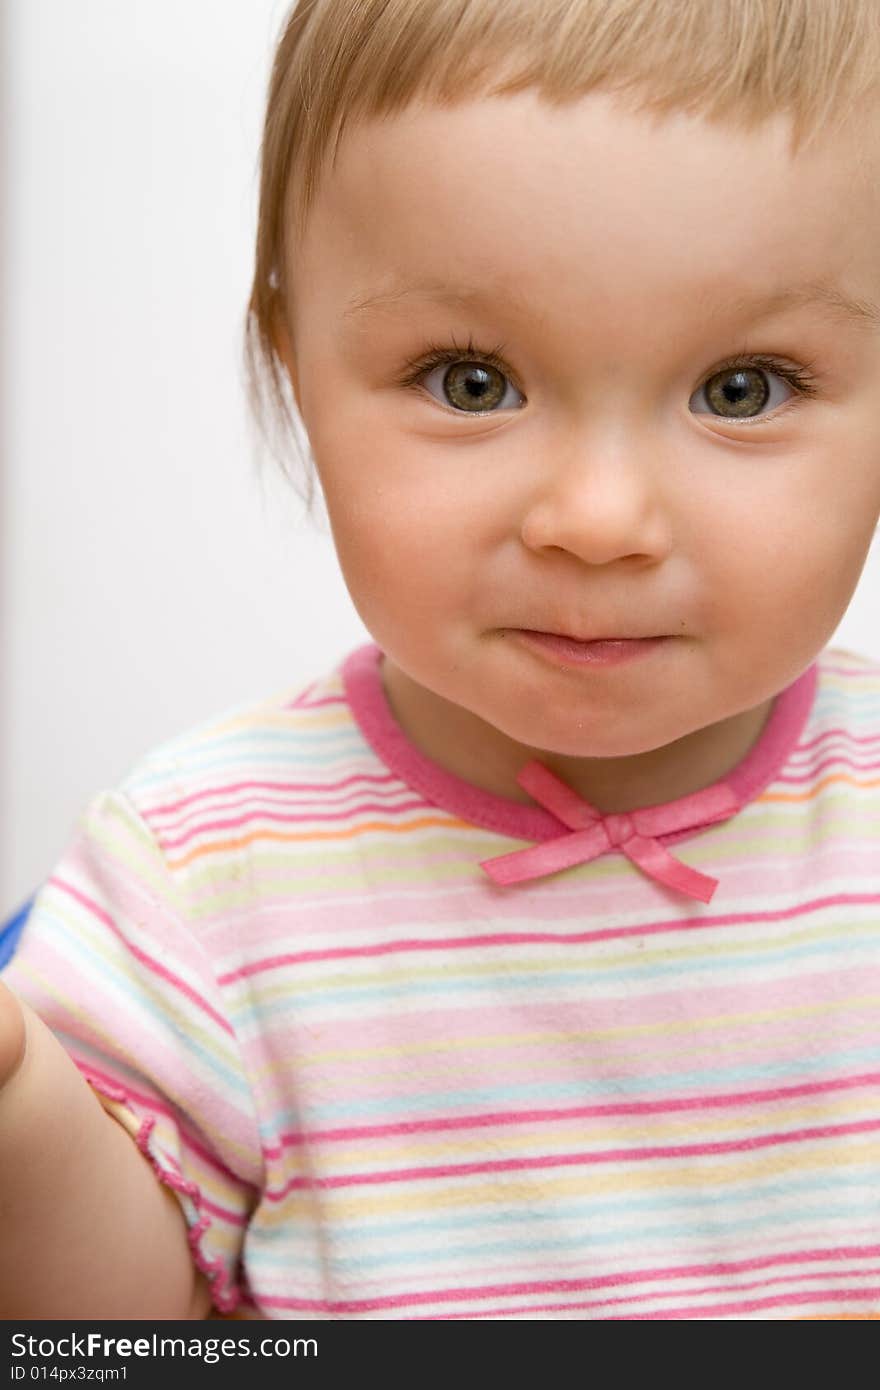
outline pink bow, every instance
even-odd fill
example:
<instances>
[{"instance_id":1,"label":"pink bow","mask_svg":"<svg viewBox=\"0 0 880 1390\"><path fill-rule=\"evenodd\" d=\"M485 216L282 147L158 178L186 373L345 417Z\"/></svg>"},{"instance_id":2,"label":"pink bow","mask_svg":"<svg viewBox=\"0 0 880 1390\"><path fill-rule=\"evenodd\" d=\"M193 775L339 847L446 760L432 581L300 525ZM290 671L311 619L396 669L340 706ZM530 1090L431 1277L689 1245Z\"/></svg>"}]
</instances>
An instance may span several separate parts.
<instances>
[{"instance_id":1,"label":"pink bow","mask_svg":"<svg viewBox=\"0 0 880 1390\"><path fill-rule=\"evenodd\" d=\"M630 813L603 815L541 763L533 760L517 776L518 783L570 830L568 834L482 862L481 866L495 882L503 886L539 877L594 859L612 848L619 848L651 878L708 904L719 882L694 870L671 855L654 837L686 829L693 829L725 819L740 808L739 798L724 782L664 805L634 810Z\"/></svg>"}]
</instances>

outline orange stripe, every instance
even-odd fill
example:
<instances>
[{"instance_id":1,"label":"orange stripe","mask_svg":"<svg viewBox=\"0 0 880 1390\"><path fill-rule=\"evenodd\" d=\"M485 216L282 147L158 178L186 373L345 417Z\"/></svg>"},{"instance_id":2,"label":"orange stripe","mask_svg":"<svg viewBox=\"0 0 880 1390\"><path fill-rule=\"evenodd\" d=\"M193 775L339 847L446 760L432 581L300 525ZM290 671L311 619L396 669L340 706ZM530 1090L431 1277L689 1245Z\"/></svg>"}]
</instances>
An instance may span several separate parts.
<instances>
[{"instance_id":1,"label":"orange stripe","mask_svg":"<svg viewBox=\"0 0 880 1390\"><path fill-rule=\"evenodd\" d=\"M850 1314L842 1314L809 1315L800 1318L790 1319L793 1320L880 1320L880 1313Z\"/></svg>"},{"instance_id":2,"label":"orange stripe","mask_svg":"<svg viewBox=\"0 0 880 1390\"><path fill-rule=\"evenodd\" d=\"M783 802L798 803L805 802L815 799L824 788L835 783L844 783L860 789L865 789L880 786L880 779L860 780L846 774L835 774L827 777L816 783L811 791L799 794L791 793L768 793L757 798L757 803L770 802Z\"/></svg>"},{"instance_id":3,"label":"orange stripe","mask_svg":"<svg viewBox=\"0 0 880 1390\"><path fill-rule=\"evenodd\" d=\"M406 834L420 829L437 827L459 829L473 829L469 822L448 816L440 817L426 817L400 824L373 821L363 823L348 830L332 831L313 831L300 833L265 830L257 830L247 835L214 842L196 848L180 858L167 858L170 867L184 867L202 856L245 848L258 841L273 841L285 843L326 841L343 841L374 831L385 833Z\"/></svg>"}]
</instances>

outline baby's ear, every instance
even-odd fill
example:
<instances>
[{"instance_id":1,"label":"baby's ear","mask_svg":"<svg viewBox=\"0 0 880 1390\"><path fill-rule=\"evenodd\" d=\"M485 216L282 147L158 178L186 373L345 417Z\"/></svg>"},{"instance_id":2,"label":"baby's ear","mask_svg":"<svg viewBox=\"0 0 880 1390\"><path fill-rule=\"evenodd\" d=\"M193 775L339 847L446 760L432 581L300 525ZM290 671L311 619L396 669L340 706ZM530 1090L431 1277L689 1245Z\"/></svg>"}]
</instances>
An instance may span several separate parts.
<instances>
[{"instance_id":1,"label":"baby's ear","mask_svg":"<svg viewBox=\"0 0 880 1390\"><path fill-rule=\"evenodd\" d=\"M283 309L279 300L271 315L271 338L274 350L289 378L295 402L299 411L300 405L296 357Z\"/></svg>"}]
</instances>

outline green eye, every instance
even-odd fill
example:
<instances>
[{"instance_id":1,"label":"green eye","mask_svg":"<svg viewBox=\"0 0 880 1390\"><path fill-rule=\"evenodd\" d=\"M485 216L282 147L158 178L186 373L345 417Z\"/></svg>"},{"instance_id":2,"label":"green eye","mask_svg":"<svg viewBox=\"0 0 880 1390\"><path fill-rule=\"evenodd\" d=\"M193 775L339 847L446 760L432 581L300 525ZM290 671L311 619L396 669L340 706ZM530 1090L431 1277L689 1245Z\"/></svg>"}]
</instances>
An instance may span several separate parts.
<instances>
[{"instance_id":1,"label":"green eye","mask_svg":"<svg viewBox=\"0 0 880 1390\"><path fill-rule=\"evenodd\" d=\"M500 347L484 350L471 340L464 346L454 343L432 346L423 356L409 364L405 373L399 380L399 385L427 394L451 413L484 415L518 408L526 404L525 398L513 383Z\"/></svg>"},{"instance_id":2,"label":"green eye","mask_svg":"<svg viewBox=\"0 0 880 1390\"><path fill-rule=\"evenodd\" d=\"M732 360L717 369L694 393L689 402L689 407L695 414L708 414L718 419L745 420L758 418L773 411L795 397L817 395L817 385L809 371L770 357L753 356Z\"/></svg>"},{"instance_id":3,"label":"green eye","mask_svg":"<svg viewBox=\"0 0 880 1390\"><path fill-rule=\"evenodd\" d=\"M704 396L711 409L718 414L738 418L754 416L761 412L769 399L771 393L766 374L758 369L750 368L717 373L706 382L703 388Z\"/></svg>"},{"instance_id":4,"label":"green eye","mask_svg":"<svg viewBox=\"0 0 880 1390\"><path fill-rule=\"evenodd\" d=\"M450 404L456 408L467 411L483 411L492 410L502 402L506 393L506 379L495 367L475 362L460 362L449 366L443 375L442 390Z\"/></svg>"}]
</instances>

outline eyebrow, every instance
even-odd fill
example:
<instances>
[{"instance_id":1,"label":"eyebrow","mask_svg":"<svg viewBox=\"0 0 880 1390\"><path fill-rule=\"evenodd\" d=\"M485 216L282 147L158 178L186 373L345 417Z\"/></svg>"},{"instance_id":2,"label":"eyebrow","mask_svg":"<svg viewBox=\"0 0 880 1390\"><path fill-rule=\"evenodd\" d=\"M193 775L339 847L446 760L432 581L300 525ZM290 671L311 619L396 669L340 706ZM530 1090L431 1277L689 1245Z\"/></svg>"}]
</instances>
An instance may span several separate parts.
<instances>
[{"instance_id":1,"label":"eyebrow","mask_svg":"<svg viewBox=\"0 0 880 1390\"><path fill-rule=\"evenodd\" d=\"M358 296L349 300L343 314L344 318L354 317L363 312L392 310L408 298L419 298L442 304L469 305L498 298L499 293L505 293L509 300L512 296L498 287L457 286L435 280L411 282L398 282L386 287L376 289L363 296Z\"/></svg>"},{"instance_id":2,"label":"eyebrow","mask_svg":"<svg viewBox=\"0 0 880 1390\"><path fill-rule=\"evenodd\" d=\"M840 319L857 327L875 331L880 330L880 306L868 299L854 299L835 286L821 281L786 288L757 299L741 296L725 303L724 310L738 316L750 313L757 319L769 317L789 309L816 308L825 311L829 317ZM522 302L521 297L509 287L452 286L435 280L428 280L409 283L399 282L350 299L343 313L345 319L355 318L363 313L393 311L411 298L466 307L497 298L500 293L507 302Z\"/></svg>"},{"instance_id":3,"label":"eyebrow","mask_svg":"<svg viewBox=\"0 0 880 1390\"><path fill-rule=\"evenodd\" d=\"M814 308L823 309L833 318L840 318L858 327L876 330L880 329L880 306L868 299L855 299L833 285L822 281L814 281L802 285L786 288L755 301L743 296L729 306L735 312L745 312L750 309L757 318L764 318L788 309Z\"/></svg>"}]
</instances>

